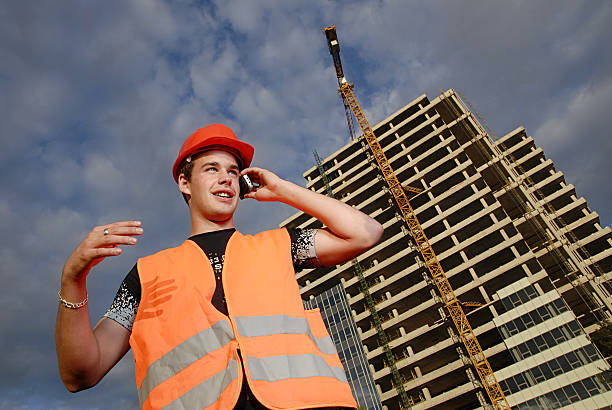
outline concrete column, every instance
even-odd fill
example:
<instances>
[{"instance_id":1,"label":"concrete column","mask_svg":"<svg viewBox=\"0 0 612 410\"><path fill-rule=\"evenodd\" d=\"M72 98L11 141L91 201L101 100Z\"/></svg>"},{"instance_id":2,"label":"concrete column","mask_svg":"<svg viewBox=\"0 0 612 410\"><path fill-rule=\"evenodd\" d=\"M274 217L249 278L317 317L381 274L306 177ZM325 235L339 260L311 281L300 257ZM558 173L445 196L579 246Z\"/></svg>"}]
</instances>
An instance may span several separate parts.
<instances>
[{"instance_id":1,"label":"concrete column","mask_svg":"<svg viewBox=\"0 0 612 410\"><path fill-rule=\"evenodd\" d=\"M512 246L510 247L511 251L516 258L519 258L520 256L519 252L517 251L515 246ZM505 234L502 229L502 235L505 236ZM507 239L506 237L505 239Z\"/></svg>"},{"instance_id":2,"label":"concrete column","mask_svg":"<svg viewBox=\"0 0 612 410\"><path fill-rule=\"evenodd\" d=\"M418 378L422 377L422 373L419 366L414 366L414 372L417 378Z\"/></svg>"},{"instance_id":3,"label":"concrete column","mask_svg":"<svg viewBox=\"0 0 612 410\"><path fill-rule=\"evenodd\" d=\"M405 331L404 327L400 326L399 329L401 337L405 336L406 335L406 331Z\"/></svg>"},{"instance_id":4,"label":"concrete column","mask_svg":"<svg viewBox=\"0 0 612 410\"><path fill-rule=\"evenodd\" d=\"M478 288L481 294L487 303L491 301L491 300L490 296L486 293L486 291L483 286L479 286Z\"/></svg>"},{"instance_id":5,"label":"concrete column","mask_svg":"<svg viewBox=\"0 0 612 410\"><path fill-rule=\"evenodd\" d=\"M460 243L457 239L455 235L451 235L451 239L453 242L454 246L458 246ZM444 225L445 225L449 224L445 221L447 220L443 220ZM446 228L449 229L449 227Z\"/></svg>"},{"instance_id":6,"label":"concrete column","mask_svg":"<svg viewBox=\"0 0 612 410\"><path fill-rule=\"evenodd\" d=\"M430 400L432 397L428 388L426 387L425 386L422 390L422 392L425 398L425 400Z\"/></svg>"},{"instance_id":7,"label":"concrete column","mask_svg":"<svg viewBox=\"0 0 612 410\"><path fill-rule=\"evenodd\" d=\"M406 349L408 353L408 354L410 357L414 356L414 353L412 348L409 344Z\"/></svg>"},{"instance_id":8,"label":"concrete column","mask_svg":"<svg viewBox=\"0 0 612 410\"><path fill-rule=\"evenodd\" d=\"M490 307L489 308L493 315L493 317L498 317L499 315L498 313L492 304L488 306Z\"/></svg>"}]
</instances>

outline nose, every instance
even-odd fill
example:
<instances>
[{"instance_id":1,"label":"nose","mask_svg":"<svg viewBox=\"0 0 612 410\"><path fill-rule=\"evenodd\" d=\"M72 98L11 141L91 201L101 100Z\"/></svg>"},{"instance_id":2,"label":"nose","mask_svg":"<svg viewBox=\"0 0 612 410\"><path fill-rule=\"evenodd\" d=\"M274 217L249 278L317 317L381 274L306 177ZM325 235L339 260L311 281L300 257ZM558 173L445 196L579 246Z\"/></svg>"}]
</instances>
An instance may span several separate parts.
<instances>
[{"instance_id":1,"label":"nose","mask_svg":"<svg viewBox=\"0 0 612 410\"><path fill-rule=\"evenodd\" d=\"M227 171L223 171L219 173L219 178L218 183L221 184L231 185L232 181L232 179L230 175Z\"/></svg>"}]
</instances>

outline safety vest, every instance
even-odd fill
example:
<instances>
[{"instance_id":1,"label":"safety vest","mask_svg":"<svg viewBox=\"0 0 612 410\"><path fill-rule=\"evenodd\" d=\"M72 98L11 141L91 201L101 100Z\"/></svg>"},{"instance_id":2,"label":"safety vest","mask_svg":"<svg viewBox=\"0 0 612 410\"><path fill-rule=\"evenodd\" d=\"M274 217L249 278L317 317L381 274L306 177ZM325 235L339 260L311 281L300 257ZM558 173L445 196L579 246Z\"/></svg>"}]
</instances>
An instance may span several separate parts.
<instances>
[{"instance_id":1,"label":"safety vest","mask_svg":"<svg viewBox=\"0 0 612 410\"><path fill-rule=\"evenodd\" d=\"M216 284L209 259L197 244L190 240L175 248L168 249L138 260L138 268L141 284L141 299L130 339L134 357L139 400L142 409L231 409L237 401L243 379L241 357L246 371L246 378L255 397L266 407L274 409L297 409L323 407L357 407L346 379L344 370L318 310L304 310L292 263L290 238L286 229L278 229L247 237L236 231L227 243L222 278L229 316L220 313L211 303Z\"/></svg>"}]
</instances>

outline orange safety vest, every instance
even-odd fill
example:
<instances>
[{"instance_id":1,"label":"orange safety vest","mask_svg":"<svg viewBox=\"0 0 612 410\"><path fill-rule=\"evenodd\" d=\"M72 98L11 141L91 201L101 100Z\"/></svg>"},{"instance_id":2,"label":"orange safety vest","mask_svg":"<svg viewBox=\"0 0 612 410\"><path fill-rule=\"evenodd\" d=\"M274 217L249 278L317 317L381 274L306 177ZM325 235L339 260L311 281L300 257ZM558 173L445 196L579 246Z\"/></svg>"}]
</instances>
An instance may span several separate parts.
<instances>
[{"instance_id":1,"label":"orange safety vest","mask_svg":"<svg viewBox=\"0 0 612 410\"><path fill-rule=\"evenodd\" d=\"M284 228L247 236L235 231L227 244L222 277L229 317L218 311L211 303L216 284L209 259L197 244L190 240L175 248L168 249L138 260L138 268L142 292L130 339L135 361L136 378L140 407L148 409L231 409L237 401L243 378L241 360L236 349L240 349L248 383L255 397L266 407L274 409L297 409L323 407L357 407L335 348L318 310L304 310L292 263L290 237Z\"/></svg>"}]
</instances>

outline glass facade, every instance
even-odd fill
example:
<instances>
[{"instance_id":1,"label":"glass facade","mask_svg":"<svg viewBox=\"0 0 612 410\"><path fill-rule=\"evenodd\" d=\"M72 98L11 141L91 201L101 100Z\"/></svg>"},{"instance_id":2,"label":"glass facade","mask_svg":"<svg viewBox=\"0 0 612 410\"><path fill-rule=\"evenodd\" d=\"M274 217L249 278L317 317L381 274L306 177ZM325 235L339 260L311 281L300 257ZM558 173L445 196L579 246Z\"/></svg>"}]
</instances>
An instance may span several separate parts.
<instances>
[{"instance_id":1,"label":"glass facade","mask_svg":"<svg viewBox=\"0 0 612 410\"><path fill-rule=\"evenodd\" d=\"M585 333L577 320L568 320L566 312L571 312L560 297L556 298L549 293L544 304L535 302L527 312L524 306L529 302L546 296L539 294L535 287L523 279L520 284L516 282L509 294L500 298L505 312L506 319L496 321L496 325L507 344L510 338L514 340L508 349L515 362L524 364L521 371L508 377L498 378L500 386L507 397L536 385L557 379L555 383L547 383L548 390L555 385L559 387L526 401L520 401L513 405L520 409L551 409L570 405L610 391L610 387L596 374L589 370L590 374L586 373L585 366L598 361L603 363L603 358L593 344L586 342ZM572 372L578 376L577 370L582 369L582 379L568 384L571 380L557 377ZM554 356L542 352L550 352L563 342L566 346L563 352L556 348ZM540 326L537 333L530 329L545 322L549 325ZM565 313L564 324L558 317ZM507 289L499 292L508 293Z\"/></svg>"},{"instance_id":2,"label":"glass facade","mask_svg":"<svg viewBox=\"0 0 612 410\"><path fill-rule=\"evenodd\" d=\"M306 309L319 308L323 319L330 335L335 345L340 359L345 369L348 381L358 405L362 408L382 410L382 406L358 333L356 325L353 319L347 296L344 287L340 284L303 303Z\"/></svg>"},{"instance_id":3,"label":"glass facade","mask_svg":"<svg viewBox=\"0 0 612 410\"><path fill-rule=\"evenodd\" d=\"M610 391L610 387L606 384L601 382L597 377L590 377L555 390L544 395L535 398L523 403L518 404L516 408L521 410L542 409L554 409L570 405L600 394ZM611 406L608 406L599 410L609 409Z\"/></svg>"}]
</instances>

